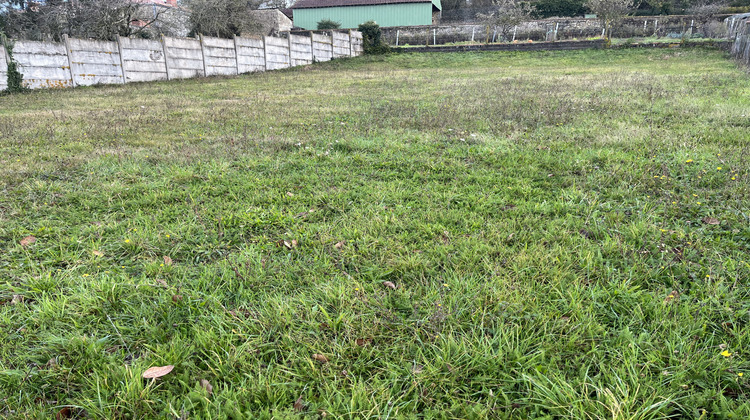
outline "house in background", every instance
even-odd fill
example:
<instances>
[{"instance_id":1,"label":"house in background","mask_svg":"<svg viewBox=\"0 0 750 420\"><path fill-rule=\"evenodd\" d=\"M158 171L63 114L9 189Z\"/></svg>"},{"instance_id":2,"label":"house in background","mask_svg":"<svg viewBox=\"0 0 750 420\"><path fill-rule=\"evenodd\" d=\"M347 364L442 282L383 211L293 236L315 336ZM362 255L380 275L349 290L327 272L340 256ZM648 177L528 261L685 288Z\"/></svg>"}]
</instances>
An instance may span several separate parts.
<instances>
[{"instance_id":1,"label":"house in background","mask_svg":"<svg viewBox=\"0 0 750 420\"><path fill-rule=\"evenodd\" d=\"M382 27L395 26L415 26L436 24L439 19L442 8L440 0L299 0L292 6L294 26L309 30L315 30L319 21L328 19L340 23L342 28L357 28L359 24L372 20Z\"/></svg>"}]
</instances>

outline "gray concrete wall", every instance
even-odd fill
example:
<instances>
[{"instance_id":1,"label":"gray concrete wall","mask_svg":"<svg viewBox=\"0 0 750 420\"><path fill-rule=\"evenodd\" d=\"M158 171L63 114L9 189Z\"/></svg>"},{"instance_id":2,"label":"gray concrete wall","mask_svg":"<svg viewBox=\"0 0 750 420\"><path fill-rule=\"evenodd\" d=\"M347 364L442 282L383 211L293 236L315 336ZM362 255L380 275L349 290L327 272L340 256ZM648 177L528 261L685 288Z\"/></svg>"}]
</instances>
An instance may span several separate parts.
<instances>
[{"instance_id":1,"label":"gray concrete wall","mask_svg":"<svg viewBox=\"0 0 750 420\"><path fill-rule=\"evenodd\" d=\"M313 60L317 62L322 62L331 60L333 56L333 46L331 37L330 33L319 33L313 32L311 34L313 41Z\"/></svg>"},{"instance_id":2,"label":"gray concrete wall","mask_svg":"<svg viewBox=\"0 0 750 420\"><path fill-rule=\"evenodd\" d=\"M264 43L262 38L242 38L235 38L238 67L238 72L241 73L257 72L266 70L265 53Z\"/></svg>"},{"instance_id":3,"label":"gray concrete wall","mask_svg":"<svg viewBox=\"0 0 750 420\"><path fill-rule=\"evenodd\" d=\"M730 51L733 56L750 67L750 13L744 14L733 16L726 20L729 32L729 37L732 44Z\"/></svg>"},{"instance_id":4,"label":"gray concrete wall","mask_svg":"<svg viewBox=\"0 0 750 420\"><path fill-rule=\"evenodd\" d=\"M227 39L207 37L201 37L206 76L217 75L234 75L238 74L238 67L236 51L236 47L234 39Z\"/></svg>"},{"instance_id":5,"label":"gray concrete wall","mask_svg":"<svg viewBox=\"0 0 750 420\"><path fill-rule=\"evenodd\" d=\"M64 44L60 43L29 41L14 41L13 58L23 76L23 82L25 86L32 89L43 88L53 88L72 87L73 85L68 55Z\"/></svg>"},{"instance_id":6,"label":"gray concrete wall","mask_svg":"<svg viewBox=\"0 0 750 420\"><path fill-rule=\"evenodd\" d=\"M288 40L286 39L271 37L264 37L265 45L266 70L272 70L281 69L290 67L289 44Z\"/></svg>"},{"instance_id":7,"label":"gray concrete wall","mask_svg":"<svg viewBox=\"0 0 750 420\"><path fill-rule=\"evenodd\" d=\"M89 86L99 84L119 84L124 83L118 44L116 42L74 39L66 39L66 44L68 51L74 86Z\"/></svg>"},{"instance_id":8,"label":"gray concrete wall","mask_svg":"<svg viewBox=\"0 0 750 420\"><path fill-rule=\"evenodd\" d=\"M123 63L123 69L126 83L167 80L167 72L163 46L161 42L156 40L124 38L120 38L119 41Z\"/></svg>"},{"instance_id":9,"label":"gray concrete wall","mask_svg":"<svg viewBox=\"0 0 750 420\"><path fill-rule=\"evenodd\" d=\"M144 39L120 38L115 42L66 38L64 43L25 41L14 41L13 58L23 75L24 85L30 88L55 88L178 79L217 75L226 75L280 69L343 57L361 55L361 34L353 30L351 40L348 32L320 32L288 33L283 37L243 38L225 39L206 37L200 39L164 37L161 41ZM0 53L0 91L7 88L7 64L3 47Z\"/></svg>"},{"instance_id":10,"label":"gray concrete wall","mask_svg":"<svg viewBox=\"0 0 750 420\"><path fill-rule=\"evenodd\" d=\"M7 86L7 73L8 59L6 51L4 47L0 44L0 91L6 90Z\"/></svg>"},{"instance_id":11,"label":"gray concrete wall","mask_svg":"<svg viewBox=\"0 0 750 420\"><path fill-rule=\"evenodd\" d=\"M312 52L312 42L310 37L301 35L289 34L290 58L291 66L307 65L312 63L313 59Z\"/></svg>"}]
</instances>

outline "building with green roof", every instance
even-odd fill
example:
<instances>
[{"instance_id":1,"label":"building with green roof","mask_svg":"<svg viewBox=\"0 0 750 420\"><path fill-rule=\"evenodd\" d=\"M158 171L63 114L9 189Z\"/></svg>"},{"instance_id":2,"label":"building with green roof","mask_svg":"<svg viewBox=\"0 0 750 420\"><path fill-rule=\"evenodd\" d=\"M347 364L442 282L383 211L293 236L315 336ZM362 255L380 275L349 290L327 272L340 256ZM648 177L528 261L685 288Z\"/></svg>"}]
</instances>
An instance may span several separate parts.
<instances>
[{"instance_id":1,"label":"building with green roof","mask_svg":"<svg viewBox=\"0 0 750 420\"><path fill-rule=\"evenodd\" d=\"M357 28L359 24L372 20L382 27L431 25L436 22L442 9L440 0L299 0L291 7L293 14L293 23L295 27L311 30L317 29L317 23L323 20L330 20L340 23L342 28Z\"/></svg>"}]
</instances>

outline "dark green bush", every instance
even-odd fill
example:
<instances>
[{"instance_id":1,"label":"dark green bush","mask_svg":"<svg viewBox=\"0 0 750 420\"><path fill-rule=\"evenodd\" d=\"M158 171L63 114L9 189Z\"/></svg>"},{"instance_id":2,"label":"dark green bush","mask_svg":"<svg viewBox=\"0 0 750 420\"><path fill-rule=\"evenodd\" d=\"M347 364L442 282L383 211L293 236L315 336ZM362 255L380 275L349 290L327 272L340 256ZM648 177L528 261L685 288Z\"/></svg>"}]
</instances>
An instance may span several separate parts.
<instances>
[{"instance_id":1,"label":"dark green bush","mask_svg":"<svg viewBox=\"0 0 750 420\"><path fill-rule=\"evenodd\" d=\"M334 29L338 29L341 27L341 23L328 19L324 19L318 22L317 23L317 29L320 30Z\"/></svg>"},{"instance_id":2,"label":"dark green bush","mask_svg":"<svg viewBox=\"0 0 750 420\"><path fill-rule=\"evenodd\" d=\"M18 70L17 65L13 59L12 52L12 45L8 39L4 35L0 34L0 40L1 44L0 47L5 48L5 50L9 59L7 65L7 86L6 93L18 93L27 90L27 88L23 86L23 75Z\"/></svg>"},{"instance_id":3,"label":"dark green bush","mask_svg":"<svg viewBox=\"0 0 750 420\"><path fill-rule=\"evenodd\" d=\"M358 31L362 33L363 37L363 42L364 52L367 54L385 54L390 52L390 48L382 39L382 33L378 24L374 21L368 21L358 26Z\"/></svg>"}]
</instances>

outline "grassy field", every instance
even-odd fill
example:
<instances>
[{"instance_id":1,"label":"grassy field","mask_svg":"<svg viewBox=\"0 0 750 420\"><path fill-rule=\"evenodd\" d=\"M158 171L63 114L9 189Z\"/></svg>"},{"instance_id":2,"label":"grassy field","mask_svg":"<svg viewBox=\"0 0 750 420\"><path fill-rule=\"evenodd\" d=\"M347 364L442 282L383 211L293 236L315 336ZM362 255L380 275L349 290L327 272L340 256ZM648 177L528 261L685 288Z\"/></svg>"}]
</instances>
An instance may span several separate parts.
<instances>
[{"instance_id":1,"label":"grassy field","mask_svg":"<svg viewBox=\"0 0 750 420\"><path fill-rule=\"evenodd\" d=\"M750 274L750 77L718 50L685 49L461 54L407 54L331 62L293 70L237 77L40 92L0 98L0 418L225 418L428 419L539 418L558 419L747 418L750 414L750 305L748 281ZM173 372L156 380L140 378L147 368L174 364Z\"/></svg>"}]
</instances>

